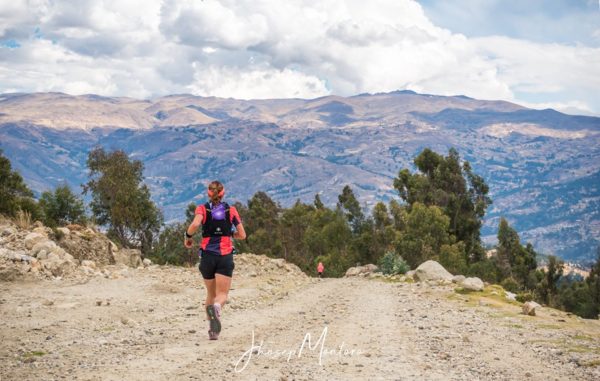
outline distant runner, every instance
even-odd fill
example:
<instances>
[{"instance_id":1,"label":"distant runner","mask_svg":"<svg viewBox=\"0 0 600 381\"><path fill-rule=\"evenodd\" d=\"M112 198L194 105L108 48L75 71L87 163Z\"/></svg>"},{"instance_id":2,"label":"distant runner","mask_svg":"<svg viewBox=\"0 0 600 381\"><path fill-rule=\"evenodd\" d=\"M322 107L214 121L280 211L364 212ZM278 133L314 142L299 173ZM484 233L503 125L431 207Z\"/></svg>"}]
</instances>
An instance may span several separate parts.
<instances>
[{"instance_id":1,"label":"distant runner","mask_svg":"<svg viewBox=\"0 0 600 381\"><path fill-rule=\"evenodd\" d=\"M209 340L217 340L221 329L221 308L226 303L231 284L234 267L233 254L234 250L232 238L243 240L247 237L239 215L236 208L222 201L225 192L223 184L217 181L213 181L209 184L207 192L210 201L198 206L195 211L195 216L185 233L184 246L191 249L193 245L192 235L202 226L202 240L199 252L201 258L199 268L207 290L206 301L206 311L209 322Z\"/></svg>"},{"instance_id":2,"label":"distant runner","mask_svg":"<svg viewBox=\"0 0 600 381\"><path fill-rule=\"evenodd\" d=\"M323 277L322 276L322 274L324 270L324 266L321 261L320 263L319 261L317 268L317 270L319 278Z\"/></svg>"}]
</instances>

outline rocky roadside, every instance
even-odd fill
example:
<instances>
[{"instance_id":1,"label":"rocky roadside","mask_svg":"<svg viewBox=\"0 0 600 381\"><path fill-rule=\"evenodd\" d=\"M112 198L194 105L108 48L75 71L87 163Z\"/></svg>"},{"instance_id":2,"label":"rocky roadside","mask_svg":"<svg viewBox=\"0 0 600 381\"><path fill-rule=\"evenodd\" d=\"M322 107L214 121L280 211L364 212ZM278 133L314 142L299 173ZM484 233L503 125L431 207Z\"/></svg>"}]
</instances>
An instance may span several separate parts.
<instances>
[{"instance_id":1,"label":"rocky roadside","mask_svg":"<svg viewBox=\"0 0 600 381\"><path fill-rule=\"evenodd\" d=\"M5 281L43 279L75 279L84 280L91 276L110 277L114 278L126 275L128 269L149 266L152 262L146 259L142 260L140 251L133 249L120 249L103 234L92 228L75 225L71 225L53 230L37 222L27 229L21 228L11 221L3 218L0 222L0 281Z\"/></svg>"}]
</instances>

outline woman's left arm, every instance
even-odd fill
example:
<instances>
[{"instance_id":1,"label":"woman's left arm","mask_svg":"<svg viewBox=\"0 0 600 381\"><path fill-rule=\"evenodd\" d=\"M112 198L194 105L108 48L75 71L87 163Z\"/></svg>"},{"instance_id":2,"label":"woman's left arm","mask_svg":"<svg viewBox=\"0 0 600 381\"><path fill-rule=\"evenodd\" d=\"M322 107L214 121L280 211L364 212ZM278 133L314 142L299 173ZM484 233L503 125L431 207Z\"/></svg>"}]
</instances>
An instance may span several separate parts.
<instances>
[{"instance_id":1,"label":"woman's left arm","mask_svg":"<svg viewBox=\"0 0 600 381\"><path fill-rule=\"evenodd\" d=\"M234 232L233 237L236 239L244 240L246 237L246 233L245 231L242 223L239 223L236 227L236 231Z\"/></svg>"}]
</instances>

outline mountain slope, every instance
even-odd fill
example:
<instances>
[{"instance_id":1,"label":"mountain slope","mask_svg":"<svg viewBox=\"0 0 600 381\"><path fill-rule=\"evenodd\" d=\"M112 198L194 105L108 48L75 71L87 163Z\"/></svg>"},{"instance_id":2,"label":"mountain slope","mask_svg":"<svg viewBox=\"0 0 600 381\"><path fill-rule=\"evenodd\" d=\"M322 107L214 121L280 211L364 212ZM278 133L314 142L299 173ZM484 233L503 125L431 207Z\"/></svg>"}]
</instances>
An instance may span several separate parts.
<instances>
[{"instance_id":1,"label":"mountain slope","mask_svg":"<svg viewBox=\"0 0 600 381\"><path fill-rule=\"evenodd\" d=\"M577 260L591 259L600 237L600 118L564 115L553 110L531 110L506 102L482 101L460 96L452 98L403 92L347 97L330 96L311 100L294 99L250 101L175 95L147 101L89 96L72 97L62 94L6 94L0 97L0 146L33 189L38 193L65 181L77 189L87 178L85 163L89 150L96 145L122 149L145 163L145 174L154 198L165 211L167 219L182 219L186 203L202 201L206 182L218 178L227 184L230 199L245 201L261 189L285 205L289 205L299 198L309 203L317 192L326 203L334 204L343 186L351 183L366 206L396 197L391 183L400 168L413 168L412 159L426 146L444 154L454 146L487 181L494 203L489 210L483 233L487 241L493 241L500 215L507 217L526 241L531 241L538 250Z\"/></svg>"}]
</instances>

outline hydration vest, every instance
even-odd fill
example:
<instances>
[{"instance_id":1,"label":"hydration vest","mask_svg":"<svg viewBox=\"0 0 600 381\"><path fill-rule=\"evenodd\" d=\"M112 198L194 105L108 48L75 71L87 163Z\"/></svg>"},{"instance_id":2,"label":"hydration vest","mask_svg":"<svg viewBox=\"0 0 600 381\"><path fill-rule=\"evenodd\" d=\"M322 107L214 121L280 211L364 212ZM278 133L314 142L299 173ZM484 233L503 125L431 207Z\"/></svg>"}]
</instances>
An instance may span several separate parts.
<instances>
[{"instance_id":1,"label":"hydration vest","mask_svg":"<svg viewBox=\"0 0 600 381\"><path fill-rule=\"evenodd\" d=\"M206 215L205 221L202 226L202 237L223 237L225 236L229 237L233 235L232 230L232 226L230 212L230 206L226 203L222 203L218 206L223 206L224 210L224 219L217 219L213 218L213 213L211 205L208 201L205 205Z\"/></svg>"}]
</instances>

